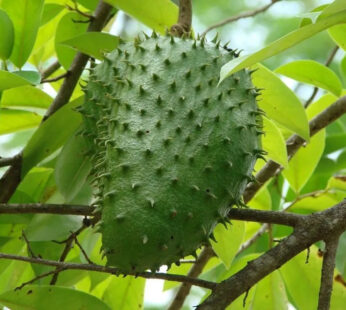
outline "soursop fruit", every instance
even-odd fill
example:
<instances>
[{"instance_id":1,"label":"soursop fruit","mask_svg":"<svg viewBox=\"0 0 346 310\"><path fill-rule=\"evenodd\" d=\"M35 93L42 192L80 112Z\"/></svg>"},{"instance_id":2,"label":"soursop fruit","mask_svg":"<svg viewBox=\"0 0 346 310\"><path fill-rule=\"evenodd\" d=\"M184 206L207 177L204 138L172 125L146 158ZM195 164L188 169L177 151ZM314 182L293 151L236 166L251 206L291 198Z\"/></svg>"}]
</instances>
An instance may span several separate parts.
<instances>
[{"instance_id":1,"label":"soursop fruit","mask_svg":"<svg viewBox=\"0 0 346 310\"><path fill-rule=\"evenodd\" d=\"M256 104L257 91L251 83L250 73L242 70L218 85L220 67L236 56L235 52L225 47L221 47L219 42L206 42L204 38L196 40L154 35L150 37L138 38L132 42L122 43L91 71L89 81L85 90L86 96L85 103L80 109L84 119L84 129L82 134L86 140L93 163L91 179L98 191L97 205L102 214L99 229L102 235L102 250L107 258L107 264L118 268L122 273L136 273L147 269L156 270L162 265L169 265L190 254L213 237L212 232L217 222L225 222L231 206L241 204L241 194L249 181L256 159L262 155L259 139L261 131L259 123L261 113Z\"/></svg>"}]
</instances>

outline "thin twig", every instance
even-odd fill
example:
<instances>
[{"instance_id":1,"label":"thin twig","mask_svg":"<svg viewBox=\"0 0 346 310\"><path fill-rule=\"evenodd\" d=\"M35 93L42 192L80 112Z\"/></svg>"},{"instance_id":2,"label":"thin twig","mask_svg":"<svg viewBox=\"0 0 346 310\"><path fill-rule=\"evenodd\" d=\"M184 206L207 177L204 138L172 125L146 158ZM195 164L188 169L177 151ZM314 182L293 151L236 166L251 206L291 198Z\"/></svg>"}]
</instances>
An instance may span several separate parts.
<instances>
[{"instance_id":1,"label":"thin twig","mask_svg":"<svg viewBox=\"0 0 346 310\"><path fill-rule=\"evenodd\" d=\"M85 264L61 262L57 261L38 258L34 258L16 255L10 254L0 253L0 259L6 259L22 261L30 263L51 266L59 268L62 268L62 270L85 270L98 272L111 274L115 275L119 275L122 273L117 268L98 265L92 264ZM129 273L125 275L131 275L149 279L158 279L170 281L191 283L193 285L209 289L213 289L216 285L216 283L199 279L191 278L181 275L170 274L162 273L141 272L139 273Z\"/></svg>"},{"instance_id":2,"label":"thin twig","mask_svg":"<svg viewBox=\"0 0 346 310\"><path fill-rule=\"evenodd\" d=\"M198 258L196 262L190 270L187 276L191 278L197 278L209 260L209 259L215 255L211 247L205 247L202 251ZM191 284L186 282L180 286L180 287L176 295L168 309L169 310L176 310L181 309L182 306L191 289Z\"/></svg>"},{"instance_id":3,"label":"thin twig","mask_svg":"<svg viewBox=\"0 0 346 310\"><path fill-rule=\"evenodd\" d=\"M47 78L59 69L61 65L60 64L58 61L56 61L54 62L41 73L41 80L47 79Z\"/></svg>"},{"instance_id":4,"label":"thin twig","mask_svg":"<svg viewBox=\"0 0 346 310\"><path fill-rule=\"evenodd\" d=\"M44 83L48 83L57 81L64 78L68 76L69 72L66 72L62 74L53 78L47 79L43 79L41 80L41 84Z\"/></svg>"},{"instance_id":5,"label":"thin twig","mask_svg":"<svg viewBox=\"0 0 346 310\"><path fill-rule=\"evenodd\" d=\"M76 0L73 0L74 4L74 8L73 8L70 6L66 4L66 7L68 10L76 12L82 16L83 16L89 19L89 21L87 22L89 22L95 18L94 16L84 12L79 9L78 4Z\"/></svg>"},{"instance_id":6,"label":"thin twig","mask_svg":"<svg viewBox=\"0 0 346 310\"><path fill-rule=\"evenodd\" d=\"M272 5L281 0L270 0L272 1L268 4L258 9L245 12L238 14L240 15L233 16L215 24L207 28L201 35L201 36L205 36L208 32L214 29L225 25L236 21L240 19L251 17L252 17L258 14L267 11Z\"/></svg>"},{"instance_id":7,"label":"thin twig","mask_svg":"<svg viewBox=\"0 0 346 310\"><path fill-rule=\"evenodd\" d=\"M64 270L66 269L64 267L60 267L58 268L42 274L38 276L37 276L31 280L28 281L23 283L19 286L15 288L15 290L19 290L23 288L25 286L33 283L38 280L39 280L48 276Z\"/></svg>"},{"instance_id":8,"label":"thin twig","mask_svg":"<svg viewBox=\"0 0 346 310\"><path fill-rule=\"evenodd\" d=\"M329 55L324 65L328 67L334 58L339 48L339 46L335 46ZM314 87L313 91L311 95L307 100L305 103L304 107L306 108L311 104L318 92L319 87Z\"/></svg>"},{"instance_id":9,"label":"thin twig","mask_svg":"<svg viewBox=\"0 0 346 310\"><path fill-rule=\"evenodd\" d=\"M330 302L333 286L334 273L336 252L338 247L339 235L332 236L332 237L325 240L326 246L325 251L323 257L323 262L321 276L321 282L319 294L318 310L330 310Z\"/></svg>"},{"instance_id":10,"label":"thin twig","mask_svg":"<svg viewBox=\"0 0 346 310\"><path fill-rule=\"evenodd\" d=\"M16 155L15 156L6 158L4 157L0 157L0 167L12 166L14 164L19 160L20 160L20 156Z\"/></svg>"},{"instance_id":11,"label":"thin twig","mask_svg":"<svg viewBox=\"0 0 346 310\"><path fill-rule=\"evenodd\" d=\"M74 239L75 242L77 246L78 246L82 253L84 257L87 261L90 264L94 264L94 262L92 262L83 248L79 242L77 237L78 236L74 235L75 238Z\"/></svg>"},{"instance_id":12,"label":"thin twig","mask_svg":"<svg viewBox=\"0 0 346 310\"><path fill-rule=\"evenodd\" d=\"M27 246L28 251L30 256L35 258L37 257L34 253L31 247L29 240L27 238L25 233L24 232L23 230L22 232L22 236Z\"/></svg>"}]
</instances>

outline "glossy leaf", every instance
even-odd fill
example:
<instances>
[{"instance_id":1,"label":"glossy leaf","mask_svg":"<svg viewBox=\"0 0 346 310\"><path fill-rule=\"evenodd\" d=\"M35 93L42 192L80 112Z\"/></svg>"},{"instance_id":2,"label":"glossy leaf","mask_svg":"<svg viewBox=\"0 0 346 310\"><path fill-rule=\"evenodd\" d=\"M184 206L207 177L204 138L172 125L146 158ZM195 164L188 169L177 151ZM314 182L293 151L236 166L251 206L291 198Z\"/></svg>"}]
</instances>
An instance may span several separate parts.
<instances>
[{"instance_id":1,"label":"glossy leaf","mask_svg":"<svg viewBox=\"0 0 346 310\"><path fill-rule=\"evenodd\" d=\"M152 29L161 33L162 34L174 24L177 22L178 16L178 8L172 1L168 0L149 0L145 1L127 0L107 0L105 1L130 15Z\"/></svg>"},{"instance_id":2,"label":"glossy leaf","mask_svg":"<svg viewBox=\"0 0 346 310\"><path fill-rule=\"evenodd\" d=\"M232 224L227 224L227 230L222 224L218 224L215 228L213 233L217 242L211 241L211 244L214 251L226 267L228 269L231 265L232 261L236 254L243 240L245 228L245 223L241 221L232 221Z\"/></svg>"},{"instance_id":3,"label":"glossy leaf","mask_svg":"<svg viewBox=\"0 0 346 310\"><path fill-rule=\"evenodd\" d=\"M0 71L0 91L7 89L8 89L21 86L30 84L30 82L26 79L18 75L7 71L1 70Z\"/></svg>"},{"instance_id":4,"label":"glossy leaf","mask_svg":"<svg viewBox=\"0 0 346 310\"><path fill-rule=\"evenodd\" d=\"M32 86L28 85L24 86L10 89L3 92L0 104L1 107L14 108L20 107L23 108L40 108L45 109L49 107L53 100L49 95L40 89Z\"/></svg>"},{"instance_id":5,"label":"glossy leaf","mask_svg":"<svg viewBox=\"0 0 346 310\"><path fill-rule=\"evenodd\" d=\"M262 94L258 103L259 107L265 111L268 118L275 121L283 126L296 133L306 140L309 141L309 127L305 111L301 103L295 94L271 71L262 65L259 64L253 67L258 69L252 76L253 82L258 88L262 88Z\"/></svg>"},{"instance_id":6,"label":"glossy leaf","mask_svg":"<svg viewBox=\"0 0 346 310\"><path fill-rule=\"evenodd\" d=\"M342 88L341 82L336 74L332 70L325 66L315 61L311 60L298 60L286 64L281 66L275 70L275 72L304 83L312 84L314 86L322 88L332 93L337 96L339 96L341 92Z\"/></svg>"},{"instance_id":7,"label":"glossy leaf","mask_svg":"<svg viewBox=\"0 0 346 310\"><path fill-rule=\"evenodd\" d=\"M64 7L65 6L54 3L45 3L44 5L40 27L41 27L50 21L60 13L64 8Z\"/></svg>"},{"instance_id":8,"label":"glossy leaf","mask_svg":"<svg viewBox=\"0 0 346 310\"><path fill-rule=\"evenodd\" d=\"M75 310L79 309L88 310L110 310L111 308L107 306L104 302L89 294L74 289L47 285L47 286L28 285L20 290L10 290L0 295L0 302L4 305L14 310L31 309L40 310L44 310L48 309L53 310Z\"/></svg>"},{"instance_id":9,"label":"glossy leaf","mask_svg":"<svg viewBox=\"0 0 346 310\"><path fill-rule=\"evenodd\" d=\"M73 22L77 20L85 22L86 18L75 12L69 12L62 17L59 22L56 30L55 41L55 47L57 56L59 61L64 68L68 70L73 60L73 59L77 52L71 47L65 45L59 44L65 41L75 37L81 34L86 32L87 27L88 23L79 23Z\"/></svg>"},{"instance_id":10,"label":"glossy leaf","mask_svg":"<svg viewBox=\"0 0 346 310\"><path fill-rule=\"evenodd\" d=\"M64 240L70 235L72 231L75 231L80 228L82 224L82 220L76 216L70 215L43 214L35 214L31 221L25 230L25 233L29 241L41 241Z\"/></svg>"},{"instance_id":11,"label":"glossy leaf","mask_svg":"<svg viewBox=\"0 0 346 310\"><path fill-rule=\"evenodd\" d=\"M0 135L11 133L17 131L35 127L39 125L41 121L41 116L33 112L24 111L22 110L6 109L2 108L4 109L0 109Z\"/></svg>"},{"instance_id":12,"label":"glossy leaf","mask_svg":"<svg viewBox=\"0 0 346 310\"><path fill-rule=\"evenodd\" d=\"M23 151L22 176L23 176L36 164L51 154L65 143L65 142L75 131L79 126L82 120L80 114L73 110L84 101L83 97L80 97L61 108L51 116L48 120L43 123L30 139Z\"/></svg>"},{"instance_id":13,"label":"glossy leaf","mask_svg":"<svg viewBox=\"0 0 346 310\"><path fill-rule=\"evenodd\" d=\"M323 19L314 24L308 25L304 27L298 29L284 36L260 50L252 54L236 58L226 64L221 68L220 77L220 82L232 74L244 68L251 66L283 51L309 38L317 33L322 31L332 26L345 22L346 16L346 9Z\"/></svg>"},{"instance_id":14,"label":"glossy leaf","mask_svg":"<svg viewBox=\"0 0 346 310\"><path fill-rule=\"evenodd\" d=\"M308 263L306 263L306 251L302 252L295 257L280 268L280 272L285 282L288 291L298 309L317 309L322 263L322 257L319 256L317 247L313 245L310 248L310 253ZM343 309L346 301L345 287L339 282L334 280L330 309Z\"/></svg>"},{"instance_id":15,"label":"glossy leaf","mask_svg":"<svg viewBox=\"0 0 346 310\"><path fill-rule=\"evenodd\" d=\"M14 42L14 29L13 24L7 13L3 10L0 9L0 27L1 31L0 38L0 59L5 60L9 58L11 54Z\"/></svg>"},{"instance_id":16,"label":"glossy leaf","mask_svg":"<svg viewBox=\"0 0 346 310\"><path fill-rule=\"evenodd\" d=\"M35 71L15 71L11 73L18 75L28 81L32 84L36 85L40 83L41 79L41 76L39 72Z\"/></svg>"},{"instance_id":17,"label":"glossy leaf","mask_svg":"<svg viewBox=\"0 0 346 310\"><path fill-rule=\"evenodd\" d=\"M345 51L346 51L346 25L338 25L329 29L328 32L331 37L335 42L337 44Z\"/></svg>"},{"instance_id":18,"label":"glossy leaf","mask_svg":"<svg viewBox=\"0 0 346 310\"><path fill-rule=\"evenodd\" d=\"M21 68L28 59L34 45L38 29L41 21L41 17L43 9L44 0L2 0L2 6L12 20L14 27L14 45L10 59L17 67Z\"/></svg>"},{"instance_id":19,"label":"glossy leaf","mask_svg":"<svg viewBox=\"0 0 346 310\"><path fill-rule=\"evenodd\" d=\"M288 167L288 160L287 155L286 144L283 136L281 132L274 122L263 116L263 130L265 133L262 139L262 146L264 150L268 153L267 157L272 160L284 167Z\"/></svg>"},{"instance_id":20,"label":"glossy leaf","mask_svg":"<svg viewBox=\"0 0 346 310\"><path fill-rule=\"evenodd\" d=\"M293 190L298 194L309 179L316 167L320 159L324 149L325 143L325 130L322 130L311 138L310 142L306 146L299 149L298 151L289 163L289 167L283 171L283 175L288 181Z\"/></svg>"},{"instance_id":21,"label":"glossy leaf","mask_svg":"<svg viewBox=\"0 0 346 310\"><path fill-rule=\"evenodd\" d=\"M87 32L60 43L60 44L69 46L83 53L93 57L101 60L104 58L104 54L113 50L117 47L119 41L118 37L111 35L107 33L91 32Z\"/></svg>"},{"instance_id":22,"label":"glossy leaf","mask_svg":"<svg viewBox=\"0 0 346 310\"><path fill-rule=\"evenodd\" d=\"M80 190L85 182L88 175L91 169L91 165L90 160L84 153L87 149L85 141L82 137L74 135L67 142L64 146L59 156L56 164L55 175L56 182L59 190L65 198L67 203L71 202L73 198L77 195Z\"/></svg>"},{"instance_id":23,"label":"glossy leaf","mask_svg":"<svg viewBox=\"0 0 346 310\"><path fill-rule=\"evenodd\" d=\"M125 278L112 277L113 278L104 293L102 300L108 304L112 309L123 310L133 309L134 310L138 309L139 310L143 308L144 289L145 285L145 279L141 278L134 278L133 276L129 276Z\"/></svg>"}]
</instances>

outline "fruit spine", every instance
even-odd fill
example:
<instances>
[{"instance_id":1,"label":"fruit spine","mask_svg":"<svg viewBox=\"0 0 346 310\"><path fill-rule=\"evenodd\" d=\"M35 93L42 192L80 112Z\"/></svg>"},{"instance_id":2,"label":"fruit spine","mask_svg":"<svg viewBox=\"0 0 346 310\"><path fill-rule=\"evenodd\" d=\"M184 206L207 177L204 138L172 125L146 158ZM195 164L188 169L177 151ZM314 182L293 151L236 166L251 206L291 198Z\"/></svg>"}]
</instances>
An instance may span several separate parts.
<instances>
[{"instance_id":1,"label":"fruit spine","mask_svg":"<svg viewBox=\"0 0 346 310\"><path fill-rule=\"evenodd\" d=\"M251 175L256 159L262 155L258 136L262 133L259 122L261 112L257 107L255 99L259 92L252 85L249 72L242 71L235 74L218 86L220 67L237 55L234 51L220 45L220 41L206 42L204 38L194 40L169 36L161 37L153 33L151 37L139 38L130 43L122 43L91 71L84 104L80 110L84 117L84 128L83 133L93 160L92 181L97 189L97 204L102 216L99 227L102 237L103 251L107 258L108 265L117 266L122 273L139 272L147 269L156 270L163 264L169 265L190 254L213 237L212 230L218 222L225 223L230 206L241 204L241 195Z\"/></svg>"}]
</instances>

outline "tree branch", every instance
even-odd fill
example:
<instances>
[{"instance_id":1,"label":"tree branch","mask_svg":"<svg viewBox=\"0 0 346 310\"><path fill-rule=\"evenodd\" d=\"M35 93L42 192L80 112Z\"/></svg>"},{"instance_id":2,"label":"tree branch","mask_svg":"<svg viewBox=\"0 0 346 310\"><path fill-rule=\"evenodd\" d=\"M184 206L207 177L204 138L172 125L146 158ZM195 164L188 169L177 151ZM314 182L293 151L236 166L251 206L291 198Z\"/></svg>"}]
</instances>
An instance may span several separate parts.
<instances>
[{"instance_id":1,"label":"tree branch","mask_svg":"<svg viewBox=\"0 0 346 310\"><path fill-rule=\"evenodd\" d=\"M39 258L34 258L16 255L0 253L0 259L6 259L22 261L35 264L38 264L56 267L62 270L85 270L111 274L116 275L120 275L121 273L117 268L102 266L101 265L89 264L69 263L43 259ZM162 273L140 272L142 273L130 273L125 275L131 275L151 279L158 279L170 281L183 282L191 283L193 285L209 289L213 289L215 287L216 283L199 279L190 278L182 275L179 275Z\"/></svg>"},{"instance_id":2,"label":"tree branch","mask_svg":"<svg viewBox=\"0 0 346 310\"><path fill-rule=\"evenodd\" d=\"M319 240L328 239L340 234L346 230L346 200L334 207L318 213L312 214L302 218L292 234L283 240L276 246L258 258L248 263L248 265L237 273L219 284L212 290L212 294L196 309L201 310L223 310L233 301L248 290L255 284L269 274L280 267L295 256L308 247Z\"/></svg>"},{"instance_id":3,"label":"tree branch","mask_svg":"<svg viewBox=\"0 0 346 310\"><path fill-rule=\"evenodd\" d=\"M205 36L208 32L214 29L225 25L236 21L240 19L251 17L252 17L258 14L267 11L272 5L281 0L270 0L272 1L268 4L258 9L246 12L240 13L239 15L233 16L215 24L207 28L201 35L201 36Z\"/></svg>"},{"instance_id":4,"label":"tree branch","mask_svg":"<svg viewBox=\"0 0 346 310\"><path fill-rule=\"evenodd\" d=\"M190 278L197 278L209 260L209 259L215 255L211 247L205 247L200 254L196 262L189 271L187 275ZM190 291L192 284L190 283L184 282L180 287L174 299L168 309L169 310L179 310L183 306L184 302Z\"/></svg>"},{"instance_id":5,"label":"tree branch","mask_svg":"<svg viewBox=\"0 0 346 310\"><path fill-rule=\"evenodd\" d=\"M6 158L4 157L0 157L0 167L4 167L13 165L14 164L19 160L20 160L20 156L16 155L15 156Z\"/></svg>"},{"instance_id":6,"label":"tree branch","mask_svg":"<svg viewBox=\"0 0 346 310\"><path fill-rule=\"evenodd\" d=\"M69 73L66 77L56 97L43 118L43 122L53 114L53 113L66 104L69 100L87 63L89 56L78 52L73 61L69 69ZM0 180L0 202L7 202L15 191L21 180L21 159L22 154L21 153L17 155L21 158L8 169ZM101 31L111 11L112 7L108 4L100 1L95 11L94 18L90 24L87 31Z\"/></svg>"},{"instance_id":7,"label":"tree branch","mask_svg":"<svg viewBox=\"0 0 346 310\"><path fill-rule=\"evenodd\" d=\"M336 252L338 247L339 235L332 236L332 237L325 240L326 248L323 257L323 261L321 277L321 284L319 293L318 310L330 310L330 301L333 287L333 283L335 263Z\"/></svg>"},{"instance_id":8,"label":"tree branch","mask_svg":"<svg viewBox=\"0 0 346 310\"><path fill-rule=\"evenodd\" d=\"M311 120L309 124L311 137L341 116L346 112L346 96L343 96L326 109ZM270 159L256 175L256 183L249 183L243 195L245 203L251 200L259 189L272 177L279 173L282 167L278 164ZM286 141L287 152L290 159L306 141L298 135L293 135Z\"/></svg>"},{"instance_id":9,"label":"tree branch","mask_svg":"<svg viewBox=\"0 0 346 310\"><path fill-rule=\"evenodd\" d=\"M58 61L56 61L53 63L43 71L42 70L41 77L41 81L46 79L56 71L60 68L61 65L60 64Z\"/></svg>"}]
</instances>

